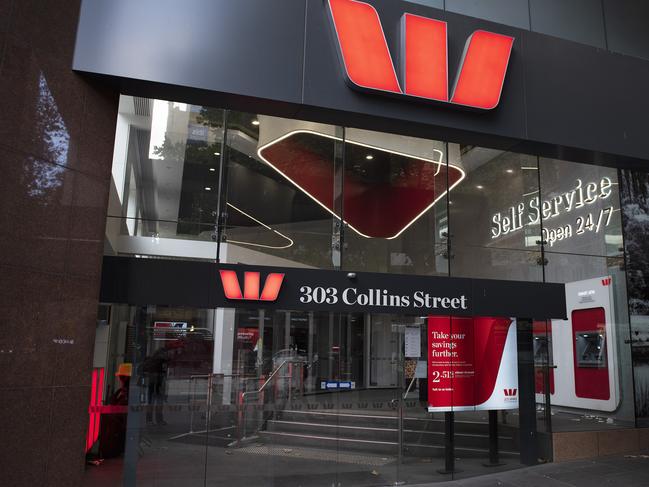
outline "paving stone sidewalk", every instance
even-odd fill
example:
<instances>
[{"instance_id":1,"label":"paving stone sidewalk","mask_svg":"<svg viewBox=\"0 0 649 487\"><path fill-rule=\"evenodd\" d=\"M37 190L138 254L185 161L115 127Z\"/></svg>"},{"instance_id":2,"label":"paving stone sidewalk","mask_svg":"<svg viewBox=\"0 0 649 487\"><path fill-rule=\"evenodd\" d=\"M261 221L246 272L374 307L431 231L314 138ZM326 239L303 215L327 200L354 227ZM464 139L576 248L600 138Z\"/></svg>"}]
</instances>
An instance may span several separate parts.
<instances>
[{"instance_id":1,"label":"paving stone sidewalk","mask_svg":"<svg viewBox=\"0 0 649 487\"><path fill-rule=\"evenodd\" d=\"M598 487L602 486L629 487L649 487L649 452L641 452L632 454L603 457L591 460L585 460L560 463L553 463L496 473L484 476L452 481L427 484L419 484L413 487L548 487Z\"/></svg>"}]
</instances>

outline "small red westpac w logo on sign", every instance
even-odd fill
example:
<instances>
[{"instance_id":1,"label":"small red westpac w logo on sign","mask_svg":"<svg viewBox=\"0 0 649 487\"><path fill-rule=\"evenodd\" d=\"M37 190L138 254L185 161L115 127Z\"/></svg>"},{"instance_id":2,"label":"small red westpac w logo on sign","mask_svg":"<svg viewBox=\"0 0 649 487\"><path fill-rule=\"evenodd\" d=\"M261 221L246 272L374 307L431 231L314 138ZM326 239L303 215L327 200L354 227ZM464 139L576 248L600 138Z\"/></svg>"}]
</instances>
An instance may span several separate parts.
<instances>
[{"instance_id":1,"label":"small red westpac w logo on sign","mask_svg":"<svg viewBox=\"0 0 649 487\"><path fill-rule=\"evenodd\" d=\"M611 277L607 277L603 279L602 280L602 285L605 286L609 286L611 284L612 280L612 278Z\"/></svg>"},{"instance_id":2,"label":"small red westpac w logo on sign","mask_svg":"<svg viewBox=\"0 0 649 487\"><path fill-rule=\"evenodd\" d=\"M517 394L517 389L515 388L506 388L505 390L504 388L504 393L505 397L515 397Z\"/></svg>"},{"instance_id":3,"label":"small red westpac w logo on sign","mask_svg":"<svg viewBox=\"0 0 649 487\"><path fill-rule=\"evenodd\" d=\"M225 296L227 299L238 300L265 301L276 301L285 275L281 273L271 273L267 276L263 289L260 294L261 277L259 272L244 272L244 281L243 292L236 272L232 270L219 270Z\"/></svg>"},{"instance_id":4,"label":"small red westpac w logo on sign","mask_svg":"<svg viewBox=\"0 0 649 487\"><path fill-rule=\"evenodd\" d=\"M378 14L372 5L356 0L328 0L329 8L344 70L348 81L354 86L364 89L409 96L486 110L495 108L499 103L514 40L513 37L482 30L475 31L467 40L454 84L449 88L447 24L441 21L406 13L401 18L401 43L400 68L395 67ZM396 69L400 70L400 80Z\"/></svg>"}]
</instances>

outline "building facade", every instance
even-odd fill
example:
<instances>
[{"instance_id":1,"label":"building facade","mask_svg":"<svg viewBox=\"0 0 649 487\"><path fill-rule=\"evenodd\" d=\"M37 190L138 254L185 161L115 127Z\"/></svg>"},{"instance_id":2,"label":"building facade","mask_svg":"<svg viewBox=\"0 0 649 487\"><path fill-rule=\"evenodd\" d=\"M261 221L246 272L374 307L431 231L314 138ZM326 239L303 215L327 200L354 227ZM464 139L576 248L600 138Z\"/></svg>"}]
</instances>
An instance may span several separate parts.
<instances>
[{"instance_id":1,"label":"building facade","mask_svg":"<svg viewBox=\"0 0 649 487\"><path fill-rule=\"evenodd\" d=\"M168 2L83 0L44 8L31 2L2 2L0 77L5 108L0 142L3 164L2 305L9 317L0 347L4 441L0 461L11 485L130 485L154 483L209 485L398 485L482 475L500 469L649 448L648 302L649 146L646 140L649 37L642 21L649 9L635 1L489 1L287 0L281 6L260 0Z\"/></svg>"}]
</instances>

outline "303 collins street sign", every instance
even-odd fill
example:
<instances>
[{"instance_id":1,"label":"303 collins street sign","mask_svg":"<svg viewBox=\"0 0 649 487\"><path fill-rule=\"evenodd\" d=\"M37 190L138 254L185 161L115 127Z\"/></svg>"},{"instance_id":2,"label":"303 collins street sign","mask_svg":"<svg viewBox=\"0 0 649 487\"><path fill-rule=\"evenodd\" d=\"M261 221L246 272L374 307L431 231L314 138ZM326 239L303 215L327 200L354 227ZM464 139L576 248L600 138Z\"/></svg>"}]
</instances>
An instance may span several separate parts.
<instances>
[{"instance_id":1,"label":"303 collins street sign","mask_svg":"<svg viewBox=\"0 0 649 487\"><path fill-rule=\"evenodd\" d=\"M219 277L212 285L218 306L229 307L250 307L298 310L389 313L419 315L462 316L515 316L539 318L554 315L563 315L564 287L560 284L549 284L427 276L404 275L256 266L231 265L219 265Z\"/></svg>"},{"instance_id":2,"label":"303 collins street sign","mask_svg":"<svg viewBox=\"0 0 649 487\"><path fill-rule=\"evenodd\" d=\"M108 257L104 257L101 294L102 302L142 305L170 305L209 308L261 308L266 309L346 312L363 312L450 316L514 316L540 319L565 318L565 293L563 284L457 278L438 276L423 276L279 267L221 264L207 262Z\"/></svg>"}]
</instances>

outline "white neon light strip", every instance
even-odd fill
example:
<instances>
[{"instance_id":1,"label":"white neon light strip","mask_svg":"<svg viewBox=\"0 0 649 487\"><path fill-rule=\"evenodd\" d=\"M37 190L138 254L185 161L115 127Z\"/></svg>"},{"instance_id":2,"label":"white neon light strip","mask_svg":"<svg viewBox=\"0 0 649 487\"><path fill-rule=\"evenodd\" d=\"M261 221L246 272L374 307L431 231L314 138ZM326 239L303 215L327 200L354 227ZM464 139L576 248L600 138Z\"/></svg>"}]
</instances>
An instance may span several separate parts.
<instances>
[{"instance_id":1,"label":"white neon light strip","mask_svg":"<svg viewBox=\"0 0 649 487\"><path fill-rule=\"evenodd\" d=\"M265 248L274 249L285 249L290 247L295 243L292 239L255 218L251 215L238 208L230 203L227 203L227 205L260 225L269 230L273 232L282 238L288 241L288 244L283 246L274 246L268 245L249 242L239 241L228 239L227 240L228 243L242 244L247 245Z\"/></svg>"},{"instance_id":2,"label":"white neon light strip","mask_svg":"<svg viewBox=\"0 0 649 487\"><path fill-rule=\"evenodd\" d=\"M305 129L292 131L258 148L257 153L259 158L305 194L320 206L336 218L341 218L331 210L298 184L276 167L262 155L262 151L271 146L295 134L304 133L316 135L324 137L341 142L344 139L315 131ZM460 167L449 164L449 166L455 168L461 173L461 177L452 185L443 192L428 206L416 216L396 234L390 237L386 237L387 241L398 237L437 203L442 198L462 181L466 176L465 172ZM362 143L350 140L346 140L345 142L356 145L405 157L418 159L438 165L435 175L436 177L441 170L442 164L441 160L444 155L442 151L434 149L435 152L440 154L440 160L437 161L383 148ZM347 222L343 220L351 229L361 236L367 238L376 238L364 234Z\"/></svg>"}]
</instances>

